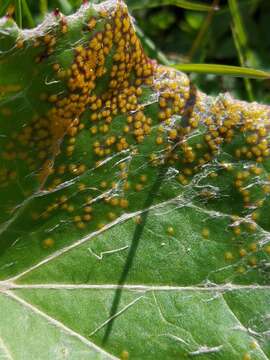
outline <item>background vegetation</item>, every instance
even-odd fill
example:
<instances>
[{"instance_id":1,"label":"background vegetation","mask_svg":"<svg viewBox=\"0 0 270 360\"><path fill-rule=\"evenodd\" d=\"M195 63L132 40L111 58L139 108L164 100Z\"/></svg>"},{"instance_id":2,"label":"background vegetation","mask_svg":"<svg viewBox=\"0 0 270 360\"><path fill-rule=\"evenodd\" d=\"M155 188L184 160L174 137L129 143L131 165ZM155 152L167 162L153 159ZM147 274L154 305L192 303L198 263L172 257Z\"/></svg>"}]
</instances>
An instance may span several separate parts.
<instances>
[{"instance_id":1,"label":"background vegetation","mask_svg":"<svg viewBox=\"0 0 270 360\"><path fill-rule=\"evenodd\" d=\"M185 63L208 63L246 66L258 69L269 70L270 43L269 30L270 2L266 0L202 0L200 4L211 6L216 10L202 11L195 11L190 9L194 6L194 1L164 0L141 1L135 0L125 0L136 20L139 34L146 49L151 57L157 58L159 62L180 64ZM251 80L232 77L219 76L212 74L192 74L193 80L202 90L210 94L217 94L222 91L229 91L236 97L250 101L254 100L265 103L270 103L269 89L270 81ZM21 17L22 27L32 27L41 22L48 11L54 11L57 7L63 14L69 14L73 12L82 4L83 0L1 0L0 15L7 14L18 18L18 8L21 8ZM188 4L184 9L181 3ZM167 3L161 7L161 3ZM178 4L178 6L167 4Z\"/></svg>"}]
</instances>

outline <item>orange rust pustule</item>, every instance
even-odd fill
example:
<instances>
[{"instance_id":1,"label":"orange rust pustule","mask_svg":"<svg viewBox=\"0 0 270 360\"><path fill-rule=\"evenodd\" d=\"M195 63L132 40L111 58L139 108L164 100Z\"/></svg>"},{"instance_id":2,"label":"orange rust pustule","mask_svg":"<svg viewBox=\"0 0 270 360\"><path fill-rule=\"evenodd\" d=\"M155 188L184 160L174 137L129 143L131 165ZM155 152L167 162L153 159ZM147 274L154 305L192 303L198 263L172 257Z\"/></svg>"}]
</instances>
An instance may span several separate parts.
<instances>
[{"instance_id":1,"label":"orange rust pustule","mask_svg":"<svg viewBox=\"0 0 270 360\"><path fill-rule=\"evenodd\" d=\"M119 4L112 13L110 19L105 25L104 31L94 34L86 45L76 46L74 61L70 68L64 72L70 75L67 79L68 94L63 96L51 95L47 98L53 105L47 114L51 137L51 156L54 157L60 150L59 146L65 135L75 139L80 123L80 117L87 108L92 109L91 121L105 120L108 129L113 116L119 112L124 113L138 110L137 99L141 93L140 84L151 84L155 65L146 57L136 36L126 8ZM115 47L110 75L109 87L100 97L94 94L97 80L108 72L105 63L106 56L111 52L113 46ZM94 147L95 153L101 158L111 152L110 148L113 144L119 152L129 144L124 138L118 142L113 139L108 139L104 148ZM144 135L148 135L150 131L151 120L149 118L146 125L140 130L137 123L134 129L134 135L138 141L142 141ZM51 170L47 160L40 174L40 181L44 182ZM88 21L91 31L95 26L96 22L93 18ZM71 156L75 146L70 144L68 152ZM135 82L130 78L135 71ZM105 131L105 126L100 130ZM53 67L56 71L56 63Z\"/></svg>"},{"instance_id":2,"label":"orange rust pustule","mask_svg":"<svg viewBox=\"0 0 270 360\"><path fill-rule=\"evenodd\" d=\"M263 163L269 156L269 145L268 136L270 124L268 107L255 104L247 105L226 95L219 96L215 99L208 97L197 90L186 75L169 68L158 65L146 56L135 33L134 28L126 7L122 2L118 2L112 12L104 12L87 20L87 28L90 32L90 37L87 42L77 46L74 50L74 60L68 69L63 70L56 61L51 65L56 78L64 82L67 91L63 94L43 94L41 99L50 104L50 109L44 117L34 119L17 137L21 144L38 150L37 155L43 165L38 167L39 182L49 191L60 185L65 174L72 177L84 174L89 168L85 163L76 163L72 156L76 148L76 138L81 131L86 130L90 141L93 136L101 135L91 144L95 162L94 167L110 156L129 149L133 151L135 146L144 142L146 138L153 136L153 151L148 157L148 164L151 168L165 163L173 166L178 171L177 180L183 186L188 186L190 181L208 163L217 158L222 147L232 144L240 136L244 136L240 146L237 142L231 151L233 159L252 161L257 164ZM252 206L252 195L244 186L252 175L259 175L259 166L249 167L247 171L234 172L234 165L224 163L219 166L232 173L234 186L243 198L244 206ZM124 191L131 189L139 192L143 190L147 181L129 182L128 170L122 168L118 179L124 183ZM156 96L154 100L158 110L154 117L148 114L142 99L146 89ZM73 224L82 230L94 218L94 211L73 215ZM109 199L104 197L106 204L128 210L129 203L124 194L121 199L114 197ZM73 204L56 202L57 207L53 206L46 209L44 218L57 208L73 213L74 209ZM42 40L52 51L56 44L54 35L45 35ZM116 135L112 130L112 124L116 115L123 115L120 121L121 128ZM101 192L116 188L115 184L101 181L98 187ZM29 168L34 166L34 161L22 151L21 157L29 162ZM215 198L212 192L206 190L200 194L206 199ZM107 218L112 221L117 215L115 211L109 211ZM66 32L68 23L61 19L62 33ZM233 230L235 236L241 236L241 229L237 226ZM97 31L97 24L102 19L104 26L102 31ZM269 191L269 184L265 183L262 189L265 196ZM191 141L196 132L202 135L197 141ZM213 170L208 178L214 179L219 174ZM11 148L7 153L7 157L17 156ZM62 151L66 156L62 163L58 156ZM88 121L82 120L82 116L88 110ZM205 229L202 234L206 239L209 235ZM86 184L81 184L79 191L83 191ZM105 86L101 90L98 86L104 82ZM106 63L109 56L111 60L110 66ZM258 200L255 205L261 205ZM225 259L230 260L229 254Z\"/></svg>"}]
</instances>

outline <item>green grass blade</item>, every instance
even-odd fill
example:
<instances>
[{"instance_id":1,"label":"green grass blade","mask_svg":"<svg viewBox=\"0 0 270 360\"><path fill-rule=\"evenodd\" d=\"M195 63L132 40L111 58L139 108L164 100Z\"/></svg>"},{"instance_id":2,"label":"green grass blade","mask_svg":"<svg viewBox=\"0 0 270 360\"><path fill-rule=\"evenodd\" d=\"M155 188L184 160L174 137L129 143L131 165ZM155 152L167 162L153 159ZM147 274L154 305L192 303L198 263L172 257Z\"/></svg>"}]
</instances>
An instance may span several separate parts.
<instances>
[{"instance_id":1,"label":"green grass blade","mask_svg":"<svg viewBox=\"0 0 270 360\"><path fill-rule=\"evenodd\" d=\"M1 1L0 8L0 16L4 16L8 7L11 3L11 0L3 0L5 1Z\"/></svg>"},{"instance_id":2,"label":"green grass blade","mask_svg":"<svg viewBox=\"0 0 270 360\"><path fill-rule=\"evenodd\" d=\"M190 61L194 56L199 48L202 47L199 45L203 44L207 33L212 21L215 11L219 4L219 0L213 0L211 7L211 9L206 16L204 21L196 37L188 54L188 57Z\"/></svg>"},{"instance_id":3,"label":"green grass blade","mask_svg":"<svg viewBox=\"0 0 270 360\"><path fill-rule=\"evenodd\" d=\"M241 66L247 66L247 57L248 37L242 19L242 17L236 0L228 0L229 8L231 13L232 21L233 25L231 26L235 47L237 51L239 62ZM248 79L244 79L244 83L246 91L249 101L253 101L254 99L252 85Z\"/></svg>"},{"instance_id":4,"label":"green grass blade","mask_svg":"<svg viewBox=\"0 0 270 360\"><path fill-rule=\"evenodd\" d=\"M48 11L48 1L46 0L40 0L39 3L39 10L42 16L46 16L45 15Z\"/></svg>"},{"instance_id":5,"label":"green grass blade","mask_svg":"<svg viewBox=\"0 0 270 360\"><path fill-rule=\"evenodd\" d=\"M240 45L244 47L246 47L248 42L248 40L247 42L248 36L244 27L241 14L236 0L228 0L229 7L234 25L237 32L238 37Z\"/></svg>"},{"instance_id":6,"label":"green grass blade","mask_svg":"<svg viewBox=\"0 0 270 360\"><path fill-rule=\"evenodd\" d=\"M57 1L61 10L64 14L69 14L71 13L73 9L72 6L68 0L59 0Z\"/></svg>"},{"instance_id":7,"label":"green grass blade","mask_svg":"<svg viewBox=\"0 0 270 360\"><path fill-rule=\"evenodd\" d=\"M35 22L34 21L30 10L27 3L27 0L22 0L22 7L23 13L27 20L28 24L30 27L34 27L35 26Z\"/></svg>"},{"instance_id":8,"label":"green grass blade","mask_svg":"<svg viewBox=\"0 0 270 360\"><path fill-rule=\"evenodd\" d=\"M191 72L197 73L212 74L227 76L258 79L270 79L270 73L260 70L244 67L231 66L227 65L209 64L178 64L172 66L181 71L190 73Z\"/></svg>"},{"instance_id":9,"label":"green grass blade","mask_svg":"<svg viewBox=\"0 0 270 360\"><path fill-rule=\"evenodd\" d=\"M15 0L15 16L18 27L22 28L22 1L20 0Z\"/></svg>"},{"instance_id":10,"label":"green grass blade","mask_svg":"<svg viewBox=\"0 0 270 360\"><path fill-rule=\"evenodd\" d=\"M161 64L165 65L169 65L171 64L164 53L158 49L157 48L151 39L145 35L145 34L140 27L136 24L136 31L141 41L144 48L147 52L150 57L153 58L157 59Z\"/></svg>"},{"instance_id":11,"label":"green grass blade","mask_svg":"<svg viewBox=\"0 0 270 360\"><path fill-rule=\"evenodd\" d=\"M245 61L241 46L236 32L234 27L232 25L232 28L231 28L233 36L234 42L237 52L240 64L242 67L245 66ZM254 101L254 96L253 92L252 85L249 79L245 78L243 78L246 91L249 101Z\"/></svg>"},{"instance_id":12,"label":"green grass blade","mask_svg":"<svg viewBox=\"0 0 270 360\"><path fill-rule=\"evenodd\" d=\"M165 5L172 5L180 7L188 10L203 11L209 11L212 9L211 5L207 5L202 2L193 1L185 0L144 0L146 1L138 0L127 0L126 2L129 8L132 9L142 9L160 6Z\"/></svg>"}]
</instances>

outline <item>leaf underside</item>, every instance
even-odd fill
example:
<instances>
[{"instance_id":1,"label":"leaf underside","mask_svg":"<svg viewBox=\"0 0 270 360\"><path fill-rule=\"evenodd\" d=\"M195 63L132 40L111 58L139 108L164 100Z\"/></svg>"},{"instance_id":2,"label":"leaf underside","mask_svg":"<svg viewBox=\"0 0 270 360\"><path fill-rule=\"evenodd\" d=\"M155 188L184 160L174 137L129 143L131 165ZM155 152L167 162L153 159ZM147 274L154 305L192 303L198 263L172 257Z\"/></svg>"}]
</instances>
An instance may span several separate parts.
<instances>
[{"instance_id":1,"label":"leaf underside","mask_svg":"<svg viewBox=\"0 0 270 360\"><path fill-rule=\"evenodd\" d=\"M7 359L186 359L270 359L269 284L269 233L270 181L269 142L270 110L268 106L237 101L226 94L213 98L202 93L194 87L185 74L152 61L144 53L125 5L118 1L110 1L95 5L85 5L74 15L67 17L57 14L48 16L43 24L32 30L20 30L10 18L0 19L0 320L0 358Z\"/></svg>"}]
</instances>

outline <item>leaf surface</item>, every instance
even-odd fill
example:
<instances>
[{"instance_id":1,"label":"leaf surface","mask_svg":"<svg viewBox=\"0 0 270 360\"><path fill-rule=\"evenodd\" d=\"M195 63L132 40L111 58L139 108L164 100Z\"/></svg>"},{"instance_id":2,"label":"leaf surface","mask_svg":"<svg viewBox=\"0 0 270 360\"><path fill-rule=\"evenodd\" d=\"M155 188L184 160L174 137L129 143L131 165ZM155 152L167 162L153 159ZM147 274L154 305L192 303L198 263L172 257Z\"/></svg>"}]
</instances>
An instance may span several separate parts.
<instances>
[{"instance_id":1,"label":"leaf surface","mask_svg":"<svg viewBox=\"0 0 270 360\"><path fill-rule=\"evenodd\" d=\"M120 2L109 1L98 5L85 5L74 15L65 18L60 14L50 15L37 29L21 31L10 19L2 18L0 25L0 208L0 356L5 359L168 359L197 357L201 359L266 359L270 357L268 304L269 300L269 197L270 189L269 166L269 107L255 103L249 104L232 99L227 93L214 98L207 96L196 89L184 73L157 64L145 56L126 7Z\"/></svg>"}]
</instances>

